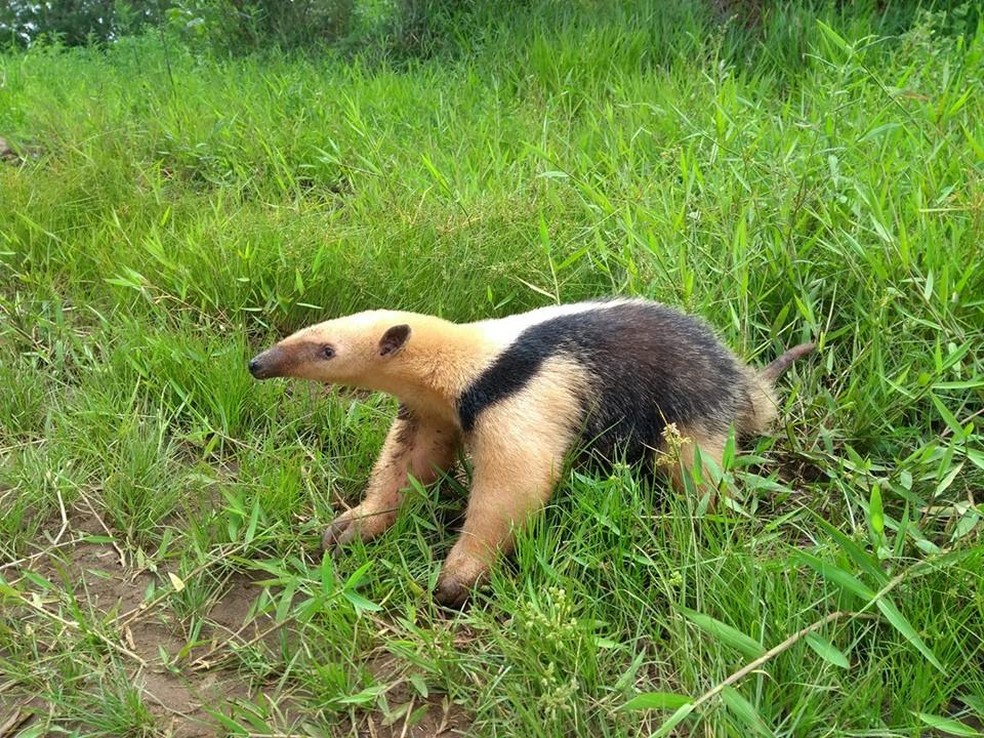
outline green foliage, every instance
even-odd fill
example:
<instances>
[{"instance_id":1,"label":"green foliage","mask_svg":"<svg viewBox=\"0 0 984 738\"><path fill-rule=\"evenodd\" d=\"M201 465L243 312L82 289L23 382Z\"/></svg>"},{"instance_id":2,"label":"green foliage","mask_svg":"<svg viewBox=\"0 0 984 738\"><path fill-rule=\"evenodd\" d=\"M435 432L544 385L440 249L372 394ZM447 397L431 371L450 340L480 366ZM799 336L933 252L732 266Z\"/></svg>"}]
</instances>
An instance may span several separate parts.
<instances>
[{"instance_id":1,"label":"green foliage","mask_svg":"<svg viewBox=\"0 0 984 738\"><path fill-rule=\"evenodd\" d=\"M69 46L92 44L103 44L117 40L123 36L139 33L145 25L159 23L161 11L171 4L165 0L64 0L56 2L33 2L29 0L7 0L0 9L0 49L7 45L24 46L43 38Z\"/></svg>"},{"instance_id":2,"label":"green foliage","mask_svg":"<svg viewBox=\"0 0 984 738\"><path fill-rule=\"evenodd\" d=\"M27 733L165 734L180 716L159 701L194 686L208 706L192 715L232 734L340 734L382 726L412 736L447 724L478 735L968 735L984 720L983 476L984 274L981 270L984 35L972 5L921 15L906 7L771 4L748 27L686 3L538 2L516 6L424 2L427 24L398 55L308 56L214 54L226 32L204 6L172 5L165 34L126 36L100 50L42 45L0 57L0 134L30 155L0 162L0 658L5 702L36 713ZM716 511L619 466L608 474L573 469L465 615L438 614L429 594L456 530L466 479L411 490L396 527L335 560L316 553L320 532L337 512L358 499L396 403L298 383L254 383L244 368L250 354L304 323L375 306L402 307L467 321L607 293L653 296L705 316L740 354L762 364L793 343L814 337L821 349L781 381L780 427L722 464L723 501ZM390 18L354 12L350 37ZM258 15L250 49L279 32Z\"/></svg>"},{"instance_id":3,"label":"green foliage","mask_svg":"<svg viewBox=\"0 0 984 738\"><path fill-rule=\"evenodd\" d=\"M276 0L176 0L166 13L168 27L192 47L202 46L220 52L246 53L269 49L286 51L298 49L322 49L346 40L353 31L358 20L355 0L298 0L294 2L280 2Z\"/></svg>"},{"instance_id":4,"label":"green foliage","mask_svg":"<svg viewBox=\"0 0 984 738\"><path fill-rule=\"evenodd\" d=\"M152 28L188 49L219 55L302 51L306 53L357 52L366 57L382 57L392 62L467 55L538 25L570 35L574 30L591 40L598 26L636 27L636 38L647 37L648 53L662 59L700 47L700 39L676 31L700 25L700 33L723 41L729 63L754 66L764 60L778 69L799 69L821 34L815 20L825 18L839 26L852 27L851 34L898 35L917 25L923 11L931 8L938 14L934 32L954 36L974 34L980 13L973 4L958 1L878 3L866 0L843 6L822 0L775 2L715 0L694 3L675 0L654 6L646 0L622 3L571 3L559 0L467 2L463 0L165 0L75 0L71 2L34 2L11 0L0 11L0 45L28 46L40 40L71 46L114 43ZM620 47L628 38L607 39Z\"/></svg>"}]
</instances>

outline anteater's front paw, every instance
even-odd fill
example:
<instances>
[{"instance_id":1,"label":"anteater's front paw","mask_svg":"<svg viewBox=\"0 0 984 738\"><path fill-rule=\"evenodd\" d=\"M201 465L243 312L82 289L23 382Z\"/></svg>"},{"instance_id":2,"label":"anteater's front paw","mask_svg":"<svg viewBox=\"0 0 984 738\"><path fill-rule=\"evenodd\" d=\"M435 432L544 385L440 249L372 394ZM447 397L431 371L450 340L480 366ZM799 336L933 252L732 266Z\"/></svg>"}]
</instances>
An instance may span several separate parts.
<instances>
[{"instance_id":1,"label":"anteater's front paw","mask_svg":"<svg viewBox=\"0 0 984 738\"><path fill-rule=\"evenodd\" d=\"M347 513L335 519L323 532L321 544L324 551L330 551L335 555L340 554L341 547L350 542L355 536L353 519Z\"/></svg>"},{"instance_id":2,"label":"anteater's front paw","mask_svg":"<svg viewBox=\"0 0 984 738\"><path fill-rule=\"evenodd\" d=\"M443 566L433 597L440 605L458 610L462 609L469 599L473 590L487 579L489 562L487 557L480 556L471 549L467 540L461 538L453 548Z\"/></svg>"},{"instance_id":3,"label":"anteater's front paw","mask_svg":"<svg viewBox=\"0 0 984 738\"><path fill-rule=\"evenodd\" d=\"M392 526L396 518L395 512L391 511L378 512L362 504L337 517L325 530L322 537L322 550L332 551L334 555L338 555L343 547L357 539L366 541L380 534Z\"/></svg>"},{"instance_id":4,"label":"anteater's front paw","mask_svg":"<svg viewBox=\"0 0 984 738\"><path fill-rule=\"evenodd\" d=\"M462 610L468 602L472 588L471 584L460 580L453 576L441 575L434 593L434 599L440 605L449 609Z\"/></svg>"}]
</instances>

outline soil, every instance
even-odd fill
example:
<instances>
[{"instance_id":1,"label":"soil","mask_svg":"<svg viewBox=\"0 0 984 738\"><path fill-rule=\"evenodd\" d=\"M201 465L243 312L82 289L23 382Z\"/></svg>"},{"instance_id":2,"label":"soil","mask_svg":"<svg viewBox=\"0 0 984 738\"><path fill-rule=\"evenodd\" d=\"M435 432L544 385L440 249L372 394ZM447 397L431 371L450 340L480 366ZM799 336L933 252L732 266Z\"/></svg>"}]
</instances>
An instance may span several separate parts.
<instances>
[{"instance_id":1,"label":"soil","mask_svg":"<svg viewBox=\"0 0 984 738\"><path fill-rule=\"evenodd\" d=\"M129 675L143 694L143 701L155 716L158 734L178 738L205 738L227 734L210 712L230 714L233 703L254 701L261 696L235 668L222 666L223 644L235 633L241 641L259 637L272 645L276 636L268 617L251 618L251 607L261 591L249 575L234 575L208 614L199 639L202 644L189 658L177 658L187 642L173 613L162 607L139 610L151 581L166 580L166 572L139 570L110 543L79 542L54 548L47 554L3 573L10 582L29 569L76 596L81 609L102 615L107 623L116 617L120 635L119 644L128 651ZM352 720L340 720L331 734L377 738L413 738L466 735L470 721L466 712L442 695L431 694L425 701L400 682L386 693L391 719L378 712L364 712ZM0 685L0 738L14 738L38 717L57 712L56 708L8 683ZM94 513L72 510L60 540L65 543L88 535L106 537L106 532ZM367 667L381 678L397 674L398 663L378 660ZM292 714L300 714L300 706L278 700L276 710L290 721ZM195 660L204 656L216 645L214 662L206 667ZM59 518L51 524L53 538L63 524ZM393 720L393 710L409 703L408 709ZM410 726L408 716L415 716Z\"/></svg>"},{"instance_id":2,"label":"soil","mask_svg":"<svg viewBox=\"0 0 984 738\"><path fill-rule=\"evenodd\" d=\"M372 659L366 666L379 682L398 681L394 687L387 691L387 700L392 714L400 716L390 718L377 712L365 714L355 726L348 725L345 734L366 738L447 738L470 735L471 718L466 711L441 694L431 694L422 699L405 681L399 681L400 667L398 659L387 654Z\"/></svg>"},{"instance_id":3,"label":"soil","mask_svg":"<svg viewBox=\"0 0 984 738\"><path fill-rule=\"evenodd\" d=\"M0 160L7 160L14 161L18 158L16 154L3 137L0 137Z\"/></svg>"}]
</instances>

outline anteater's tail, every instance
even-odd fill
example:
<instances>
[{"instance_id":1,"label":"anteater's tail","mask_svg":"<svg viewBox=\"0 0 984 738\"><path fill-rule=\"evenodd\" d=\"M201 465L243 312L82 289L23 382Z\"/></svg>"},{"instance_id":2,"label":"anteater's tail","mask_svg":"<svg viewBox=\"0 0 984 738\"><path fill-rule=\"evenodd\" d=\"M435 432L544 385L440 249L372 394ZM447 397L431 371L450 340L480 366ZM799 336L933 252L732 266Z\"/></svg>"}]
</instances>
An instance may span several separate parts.
<instances>
[{"instance_id":1,"label":"anteater's tail","mask_svg":"<svg viewBox=\"0 0 984 738\"><path fill-rule=\"evenodd\" d=\"M811 342L798 345L786 351L766 367L761 373L762 378L771 384L775 382L789 367L793 362L813 352L816 347L815 343Z\"/></svg>"}]
</instances>

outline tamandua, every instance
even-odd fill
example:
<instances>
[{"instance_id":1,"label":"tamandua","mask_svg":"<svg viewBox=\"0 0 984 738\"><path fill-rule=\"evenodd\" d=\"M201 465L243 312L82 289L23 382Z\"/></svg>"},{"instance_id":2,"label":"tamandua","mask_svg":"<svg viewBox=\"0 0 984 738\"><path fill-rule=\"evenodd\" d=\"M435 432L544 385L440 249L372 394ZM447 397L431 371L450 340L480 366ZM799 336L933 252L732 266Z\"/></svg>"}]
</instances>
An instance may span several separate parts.
<instances>
[{"instance_id":1,"label":"tamandua","mask_svg":"<svg viewBox=\"0 0 984 738\"><path fill-rule=\"evenodd\" d=\"M761 372L746 365L720 343L705 322L653 301L620 298L547 307L499 319L459 324L428 315L386 310L367 311L304 328L249 361L249 370L255 378L294 377L391 393L401 405L373 470L363 503L339 516L323 534L325 549L378 535L393 525L410 475L427 485L452 465L462 443L473 460L473 483L462 533L444 563L435 595L441 604L460 606L497 556L511 548L514 528L547 503L569 451L583 448L607 458L635 461L656 455L664 448L664 431L671 422L684 441L669 476L678 483L694 463L696 446L701 457L719 464L731 426L740 437L764 433L778 412L772 383L796 359L814 350L810 342L791 348Z\"/></svg>"}]
</instances>

